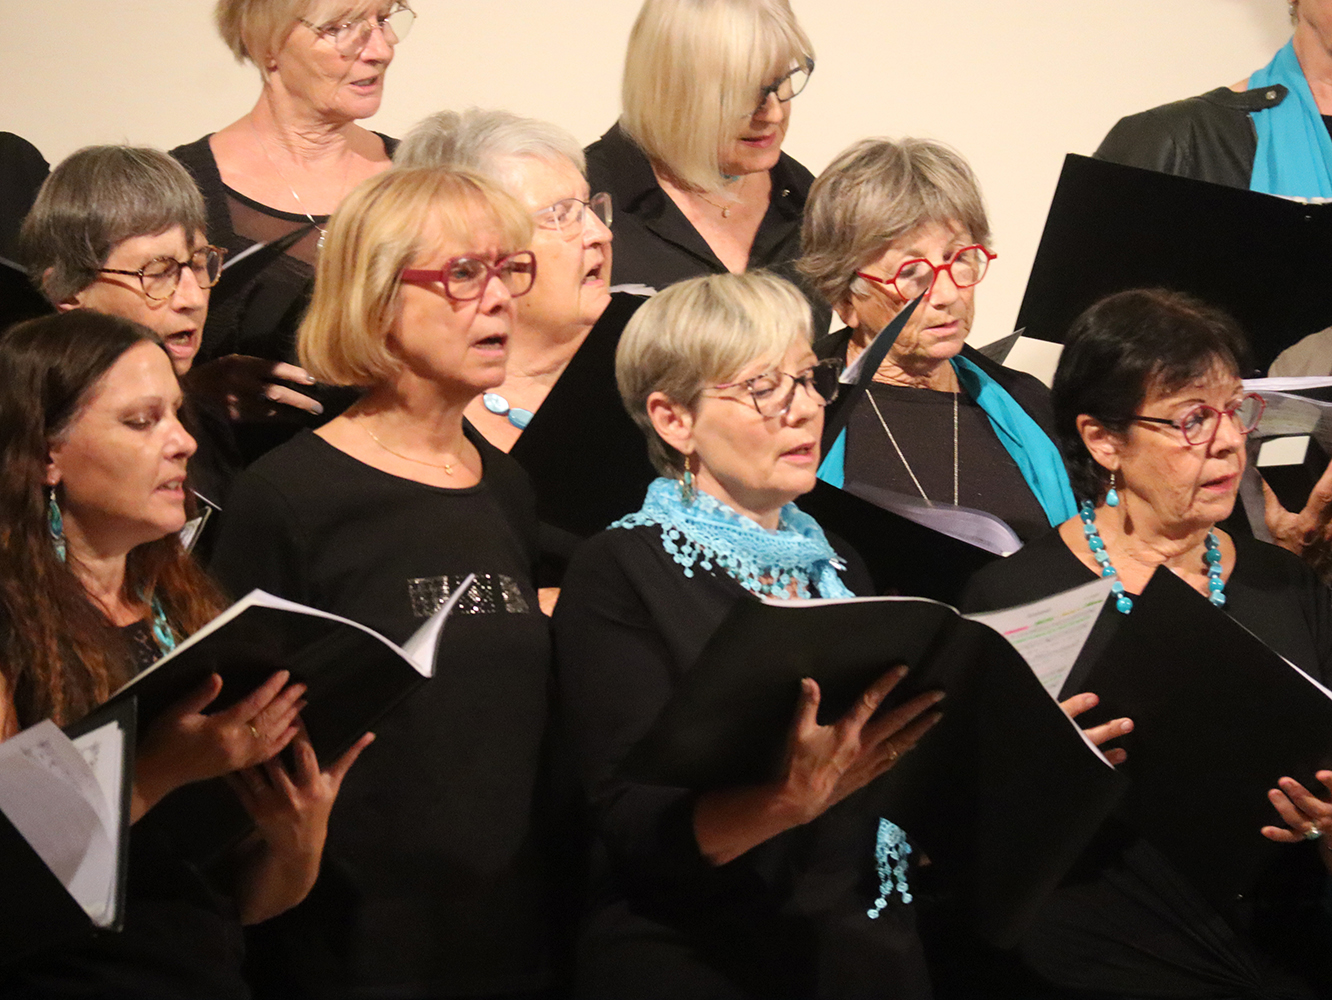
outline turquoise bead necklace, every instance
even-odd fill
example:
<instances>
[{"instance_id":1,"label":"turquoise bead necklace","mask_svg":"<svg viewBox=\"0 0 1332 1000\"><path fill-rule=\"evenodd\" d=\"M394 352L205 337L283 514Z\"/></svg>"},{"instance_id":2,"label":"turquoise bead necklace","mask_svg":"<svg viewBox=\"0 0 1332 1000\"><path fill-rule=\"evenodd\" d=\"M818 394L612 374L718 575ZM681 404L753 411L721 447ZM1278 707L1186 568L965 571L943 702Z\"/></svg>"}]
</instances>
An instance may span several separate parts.
<instances>
[{"instance_id":1,"label":"turquoise bead necklace","mask_svg":"<svg viewBox=\"0 0 1332 1000\"><path fill-rule=\"evenodd\" d=\"M1104 542L1100 535L1095 522L1095 508L1091 500L1084 500L1079 509L1084 535L1094 558L1100 567L1102 578L1115 578L1111 586L1116 608L1122 614L1130 613L1133 606L1132 597L1127 593L1116 569L1112 564ZM1224 592L1225 583L1222 577L1222 554L1214 528L1209 530L1205 540L1204 560L1207 566L1208 582L1208 598L1213 605L1219 608L1224 606L1226 599ZM1112 485L1106 496L1106 506L1117 507L1120 501L1117 492Z\"/></svg>"}]
</instances>

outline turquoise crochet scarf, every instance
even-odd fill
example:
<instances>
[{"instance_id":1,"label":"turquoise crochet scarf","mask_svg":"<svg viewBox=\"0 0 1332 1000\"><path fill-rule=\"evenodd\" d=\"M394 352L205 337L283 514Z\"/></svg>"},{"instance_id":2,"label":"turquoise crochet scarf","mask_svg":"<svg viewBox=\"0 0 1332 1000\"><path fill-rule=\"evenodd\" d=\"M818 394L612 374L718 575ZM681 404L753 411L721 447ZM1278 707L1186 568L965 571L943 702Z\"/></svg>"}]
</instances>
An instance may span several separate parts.
<instances>
[{"instance_id":1,"label":"turquoise crochet scarf","mask_svg":"<svg viewBox=\"0 0 1332 1000\"><path fill-rule=\"evenodd\" d=\"M781 508L778 530L768 531L710 495L698 491L689 501L683 497L683 485L677 480L659 477L650 485L642 509L611 524L611 529L645 526L660 526L664 550L682 567L685 577L692 577L696 567L708 571L721 569L754 594L783 599L792 597L792 583L798 598L811 597L811 585L822 598L845 598L854 596L837 573L846 568L815 519L790 502Z\"/></svg>"}]
</instances>

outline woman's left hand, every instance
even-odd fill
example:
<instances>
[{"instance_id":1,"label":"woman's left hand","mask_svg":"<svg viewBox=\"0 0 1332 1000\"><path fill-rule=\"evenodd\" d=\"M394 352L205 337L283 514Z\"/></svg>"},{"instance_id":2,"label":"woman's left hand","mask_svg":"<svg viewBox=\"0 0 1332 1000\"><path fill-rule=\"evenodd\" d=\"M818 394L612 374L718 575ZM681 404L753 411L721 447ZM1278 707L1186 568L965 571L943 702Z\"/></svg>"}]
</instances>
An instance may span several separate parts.
<instances>
[{"instance_id":1,"label":"woman's left hand","mask_svg":"<svg viewBox=\"0 0 1332 1000\"><path fill-rule=\"evenodd\" d=\"M1111 740L1132 732L1134 725L1131 719L1124 717L1082 730L1088 739L1098 747ZM1090 691L1072 696L1059 704L1068 717L1072 719L1096 706L1099 702L1098 696ZM1122 764L1127 758L1127 752L1120 747L1104 751L1105 758L1113 765Z\"/></svg>"},{"instance_id":2,"label":"woman's left hand","mask_svg":"<svg viewBox=\"0 0 1332 1000\"><path fill-rule=\"evenodd\" d=\"M271 918L300 902L310 890L318 874L330 813L344 777L359 755L374 740L374 733L367 733L326 770L321 770L311 743L303 729L291 744L296 766L290 770L278 759L228 775L226 779L255 823L260 840L239 892L243 923L252 924Z\"/></svg>"},{"instance_id":3,"label":"woman's left hand","mask_svg":"<svg viewBox=\"0 0 1332 1000\"><path fill-rule=\"evenodd\" d=\"M182 380L190 392L210 399L225 410L230 421L280 419L283 406L317 415L323 412L322 403L281 383L288 382L304 385L315 385L315 379L304 369L295 365L242 355L228 355L195 367Z\"/></svg>"},{"instance_id":4,"label":"woman's left hand","mask_svg":"<svg viewBox=\"0 0 1332 1000\"><path fill-rule=\"evenodd\" d=\"M1314 795L1299 782L1289 777L1282 777L1278 783L1279 787L1269 790L1268 797L1287 826L1264 826L1260 832L1269 839L1281 843L1297 843L1303 840L1318 839L1324 864L1332 871L1332 802ZM1332 796L1332 771L1323 770L1316 773L1317 779Z\"/></svg>"}]
</instances>

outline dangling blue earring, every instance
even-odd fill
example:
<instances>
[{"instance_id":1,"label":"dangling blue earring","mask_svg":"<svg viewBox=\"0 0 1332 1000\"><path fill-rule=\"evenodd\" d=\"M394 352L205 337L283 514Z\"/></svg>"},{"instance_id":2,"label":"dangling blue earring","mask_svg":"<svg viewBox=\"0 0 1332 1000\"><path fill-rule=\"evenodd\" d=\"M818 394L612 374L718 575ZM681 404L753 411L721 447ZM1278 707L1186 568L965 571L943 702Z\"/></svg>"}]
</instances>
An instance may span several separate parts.
<instances>
[{"instance_id":1,"label":"dangling blue earring","mask_svg":"<svg viewBox=\"0 0 1332 1000\"><path fill-rule=\"evenodd\" d=\"M63 518L55 494L54 486L49 486L47 510L48 516L48 528L57 557L62 562L66 562L67 548L63 525Z\"/></svg>"},{"instance_id":2,"label":"dangling blue earring","mask_svg":"<svg viewBox=\"0 0 1332 1000\"><path fill-rule=\"evenodd\" d=\"M1115 486L1116 475L1112 470L1109 490L1107 492L1105 498L1105 504L1109 507L1113 508L1118 506L1121 501Z\"/></svg>"},{"instance_id":3,"label":"dangling blue earring","mask_svg":"<svg viewBox=\"0 0 1332 1000\"><path fill-rule=\"evenodd\" d=\"M686 455L686 462L682 476L681 497L682 501L687 504L692 503L696 496L696 488L693 481L692 473L688 466L688 458Z\"/></svg>"}]
</instances>

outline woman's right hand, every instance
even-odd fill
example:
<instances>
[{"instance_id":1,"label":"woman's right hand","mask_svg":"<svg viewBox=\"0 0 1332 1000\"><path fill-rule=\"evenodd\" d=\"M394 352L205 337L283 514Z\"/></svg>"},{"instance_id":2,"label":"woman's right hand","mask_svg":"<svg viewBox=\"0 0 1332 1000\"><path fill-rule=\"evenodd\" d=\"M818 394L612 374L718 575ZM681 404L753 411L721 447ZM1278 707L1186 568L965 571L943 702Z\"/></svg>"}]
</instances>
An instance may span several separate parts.
<instances>
[{"instance_id":1,"label":"woman's right hand","mask_svg":"<svg viewBox=\"0 0 1332 1000\"><path fill-rule=\"evenodd\" d=\"M693 828L701 851L713 864L724 864L783 831L809 822L890 769L941 717L941 712L929 710L943 698L942 691L925 692L874 719L879 706L907 672L906 666L897 666L878 679L843 717L829 725L820 725L816 719L822 693L812 678L803 679L801 694L788 738L782 779L776 784L706 793L696 803Z\"/></svg>"},{"instance_id":2,"label":"woman's right hand","mask_svg":"<svg viewBox=\"0 0 1332 1000\"><path fill-rule=\"evenodd\" d=\"M1084 729L1084 733L1093 744L1098 747L1111 740L1128 734L1133 731L1134 723L1130 718L1121 717L1099 725ZM1085 692L1072 696L1059 704L1069 719L1074 719L1079 715L1095 707L1099 702L1099 696L1090 692ZM1116 766L1127 761L1127 752L1122 747L1103 751L1108 763Z\"/></svg>"},{"instance_id":3,"label":"woman's right hand","mask_svg":"<svg viewBox=\"0 0 1332 1000\"><path fill-rule=\"evenodd\" d=\"M203 710L219 696L223 685L220 675L212 674L200 687L165 711L148 729L138 747L131 819L137 820L162 798L179 787L263 763L285 748L297 734L296 718L304 703L301 699L307 688L304 684L289 684L290 672L281 669L243 700L223 711L205 715Z\"/></svg>"}]
</instances>

